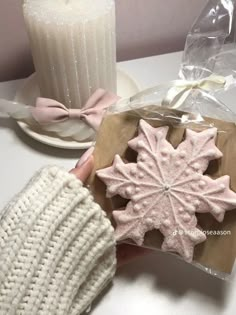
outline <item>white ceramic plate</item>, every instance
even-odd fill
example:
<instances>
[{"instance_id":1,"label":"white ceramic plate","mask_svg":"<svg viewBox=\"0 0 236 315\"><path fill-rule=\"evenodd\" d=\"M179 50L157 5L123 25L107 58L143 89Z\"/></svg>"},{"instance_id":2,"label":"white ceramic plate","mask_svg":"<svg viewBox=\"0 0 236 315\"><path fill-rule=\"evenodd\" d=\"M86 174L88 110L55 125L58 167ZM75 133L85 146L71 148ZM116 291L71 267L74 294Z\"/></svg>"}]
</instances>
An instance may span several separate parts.
<instances>
[{"instance_id":1,"label":"white ceramic plate","mask_svg":"<svg viewBox=\"0 0 236 315\"><path fill-rule=\"evenodd\" d=\"M67 149L86 149L90 147L94 142L79 142L69 139L56 137L55 135L48 133L40 129L33 129L23 122L17 121L18 124L23 131L31 137L36 140L42 143L55 147ZM34 104L37 97L41 96L40 95L39 87L37 82L35 73L26 79L22 87L17 92L15 97L15 101L20 103L27 104ZM117 71L117 94L123 98L130 97L140 91L140 88L136 81L128 74L119 68Z\"/></svg>"}]
</instances>

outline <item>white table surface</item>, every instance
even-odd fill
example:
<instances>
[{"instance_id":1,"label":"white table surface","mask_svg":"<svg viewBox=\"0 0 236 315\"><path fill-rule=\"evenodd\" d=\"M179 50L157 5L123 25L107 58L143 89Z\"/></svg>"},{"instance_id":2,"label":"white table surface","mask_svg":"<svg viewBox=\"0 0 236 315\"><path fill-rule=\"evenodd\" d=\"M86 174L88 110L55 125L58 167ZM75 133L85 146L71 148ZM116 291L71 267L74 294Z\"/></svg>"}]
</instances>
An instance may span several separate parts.
<instances>
[{"instance_id":1,"label":"white table surface","mask_svg":"<svg viewBox=\"0 0 236 315\"><path fill-rule=\"evenodd\" d=\"M234 315L236 311L236 280L233 275L230 281L226 282L209 275L192 266L161 252L156 252L148 256L136 260L118 271L112 287L93 309L92 315L120 315L124 314L135 315L216 315ZM11 197L19 191L36 170L46 164L56 164L71 168L81 155L81 151L69 151L53 148L39 143L25 135L13 121L0 117L0 208L2 208ZM143 87L147 87L176 78L181 58L181 52L119 63L120 67L133 76ZM0 83L0 98L12 99L17 88L22 84L22 80ZM234 105L234 94L231 93L227 98L228 103L232 109Z\"/></svg>"}]
</instances>

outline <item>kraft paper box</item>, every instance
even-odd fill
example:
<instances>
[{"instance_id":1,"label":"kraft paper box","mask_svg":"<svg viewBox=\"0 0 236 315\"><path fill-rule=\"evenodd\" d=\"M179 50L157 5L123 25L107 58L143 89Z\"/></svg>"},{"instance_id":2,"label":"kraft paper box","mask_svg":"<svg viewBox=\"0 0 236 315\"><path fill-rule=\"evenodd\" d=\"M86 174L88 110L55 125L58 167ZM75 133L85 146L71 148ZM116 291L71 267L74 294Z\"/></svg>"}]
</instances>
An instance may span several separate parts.
<instances>
[{"instance_id":1,"label":"kraft paper box","mask_svg":"<svg viewBox=\"0 0 236 315\"><path fill-rule=\"evenodd\" d=\"M139 122L143 110L139 110L139 113L130 111L114 115L107 115L104 120L98 134L94 155L95 161L95 166L88 183L95 197L95 199L107 213L113 223L112 216L112 210L126 205L127 201L119 197L114 197L108 200L105 195L106 191L105 185L95 174L96 170L102 169L111 166L115 155L119 154L125 161L130 162L135 161L137 154L128 147L128 141L137 135L137 129ZM236 210L226 211L223 223L218 223L211 214L196 214L198 219L199 224L203 230L213 234L214 235L207 235L207 240L195 247L193 262L207 271L214 274L230 274L232 270L236 254ZM211 161L205 174L215 178L225 175L230 175L231 190L236 191L236 127L234 123L225 122L220 120L205 118L205 124L200 124L192 123L188 128L198 131L213 126L217 128L218 132L216 144L223 154L222 159ZM186 126L174 126L171 121L167 139L175 148L183 139ZM159 231L155 230L146 234L143 246L156 249L160 249L163 239L162 235ZM145 120L154 127L168 125L168 123L155 120L151 117Z\"/></svg>"}]
</instances>

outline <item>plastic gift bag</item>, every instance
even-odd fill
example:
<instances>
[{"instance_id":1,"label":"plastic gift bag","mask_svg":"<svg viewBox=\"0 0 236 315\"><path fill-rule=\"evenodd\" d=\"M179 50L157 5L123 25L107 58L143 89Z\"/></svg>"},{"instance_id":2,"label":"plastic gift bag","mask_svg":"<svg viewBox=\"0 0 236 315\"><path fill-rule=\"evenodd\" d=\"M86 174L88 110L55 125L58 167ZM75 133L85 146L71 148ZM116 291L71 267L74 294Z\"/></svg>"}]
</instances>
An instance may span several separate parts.
<instances>
[{"instance_id":1,"label":"plastic gift bag","mask_svg":"<svg viewBox=\"0 0 236 315\"><path fill-rule=\"evenodd\" d=\"M89 182L96 199L107 212L114 224L118 240L155 249L161 249L182 258L191 263L216 276L224 278L231 273L236 255L236 183L236 171L235 167L236 153L236 114L217 98L227 90L235 85L236 54L235 37L235 1L217 1L208 1L208 3L188 34L178 80L167 82L141 92L129 99L122 100L110 108L99 131L95 149L95 168ZM187 230L192 227L192 234Z\"/></svg>"}]
</instances>

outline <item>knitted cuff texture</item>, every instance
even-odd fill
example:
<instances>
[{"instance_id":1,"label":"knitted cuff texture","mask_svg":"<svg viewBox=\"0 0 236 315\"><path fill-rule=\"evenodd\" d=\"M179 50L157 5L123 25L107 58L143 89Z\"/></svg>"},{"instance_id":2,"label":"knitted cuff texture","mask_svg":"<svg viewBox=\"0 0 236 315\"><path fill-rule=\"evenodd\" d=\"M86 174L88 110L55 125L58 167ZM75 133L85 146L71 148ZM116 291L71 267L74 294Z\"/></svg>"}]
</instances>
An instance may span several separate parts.
<instances>
[{"instance_id":1,"label":"knitted cuff texture","mask_svg":"<svg viewBox=\"0 0 236 315\"><path fill-rule=\"evenodd\" d=\"M75 176L55 166L44 168L35 175L22 192L13 199L3 211L0 220L0 315L77 315L88 309L94 299L114 276L116 265L114 232L110 222L98 204L94 202L91 194Z\"/></svg>"}]
</instances>

